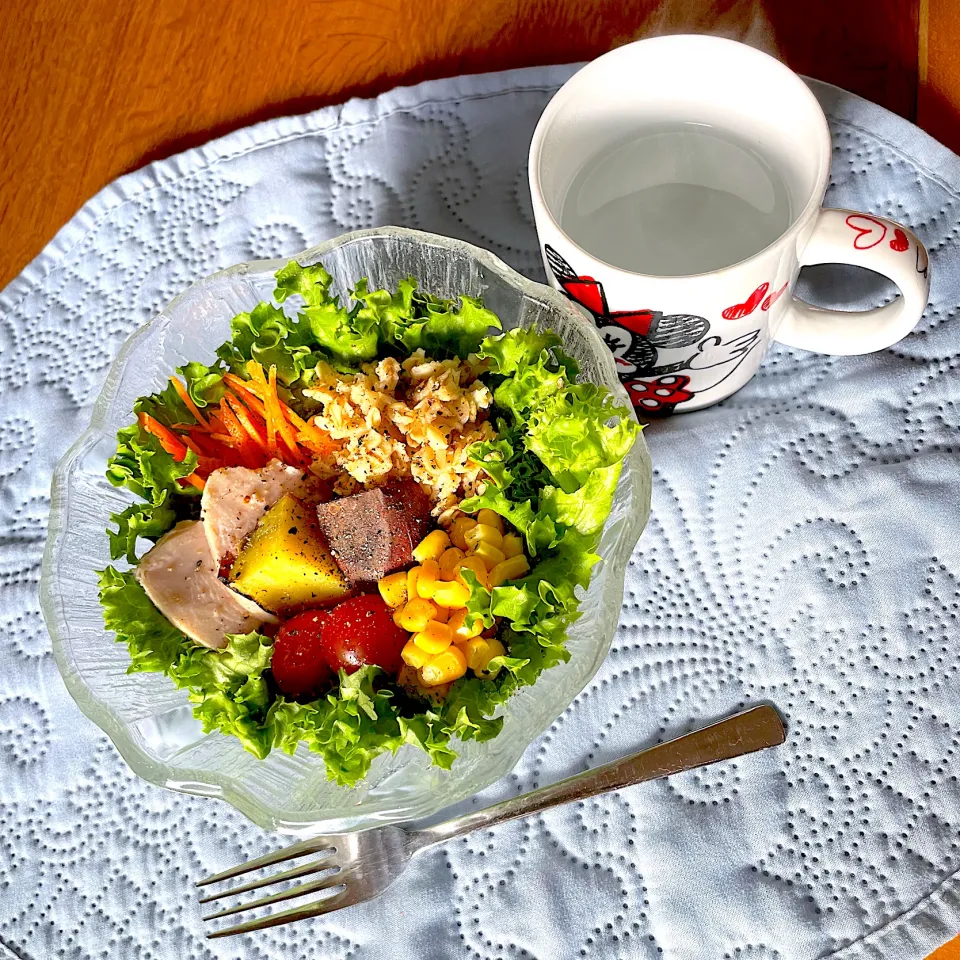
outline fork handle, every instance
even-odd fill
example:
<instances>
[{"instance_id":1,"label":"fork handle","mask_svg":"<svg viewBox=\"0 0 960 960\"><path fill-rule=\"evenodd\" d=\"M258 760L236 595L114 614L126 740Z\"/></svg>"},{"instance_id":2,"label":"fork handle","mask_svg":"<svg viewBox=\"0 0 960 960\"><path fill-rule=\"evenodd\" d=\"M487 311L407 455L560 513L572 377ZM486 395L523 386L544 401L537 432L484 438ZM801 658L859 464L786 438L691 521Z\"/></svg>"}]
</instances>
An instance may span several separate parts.
<instances>
[{"instance_id":1,"label":"fork handle","mask_svg":"<svg viewBox=\"0 0 960 960\"><path fill-rule=\"evenodd\" d=\"M624 758L525 794L413 833L414 842L421 849L473 831L546 810L557 805L588 798L635 784L661 778L784 743L785 735L781 720L775 709L768 705L760 705L698 730Z\"/></svg>"}]
</instances>

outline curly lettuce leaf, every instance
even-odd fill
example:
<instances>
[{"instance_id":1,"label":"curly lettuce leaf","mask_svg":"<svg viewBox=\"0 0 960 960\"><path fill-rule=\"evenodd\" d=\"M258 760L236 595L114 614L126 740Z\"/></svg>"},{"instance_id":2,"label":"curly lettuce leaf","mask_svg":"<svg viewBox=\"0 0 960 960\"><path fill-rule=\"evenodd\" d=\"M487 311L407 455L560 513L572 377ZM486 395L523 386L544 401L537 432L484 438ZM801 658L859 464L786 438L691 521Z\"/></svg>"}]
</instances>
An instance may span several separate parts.
<instances>
[{"instance_id":1,"label":"curly lettuce leaf","mask_svg":"<svg viewBox=\"0 0 960 960\"><path fill-rule=\"evenodd\" d=\"M501 716L491 716L503 701L499 696L499 683L474 677L466 677L457 681L451 688L445 700L442 713L445 731L463 741L475 740L482 743L497 736L501 731L505 719Z\"/></svg>"},{"instance_id":2,"label":"curly lettuce leaf","mask_svg":"<svg viewBox=\"0 0 960 960\"><path fill-rule=\"evenodd\" d=\"M421 348L430 356L442 356L450 354L464 358L476 351L491 327L501 330L501 323L495 313L483 307L481 300L462 295L458 306L449 301L428 300L424 305L425 321L408 331L402 342L410 350Z\"/></svg>"},{"instance_id":3,"label":"curly lettuce leaf","mask_svg":"<svg viewBox=\"0 0 960 960\"><path fill-rule=\"evenodd\" d=\"M301 741L324 758L328 778L344 786L353 786L365 777L374 758L388 749L393 753L408 739L392 703L391 690L376 688L375 681L382 672L377 666L364 666L349 676L341 671L339 685L334 692L312 703L300 704L279 699L270 709L265 726L272 739L272 744L292 754Z\"/></svg>"},{"instance_id":4,"label":"curly lettuce leaf","mask_svg":"<svg viewBox=\"0 0 960 960\"><path fill-rule=\"evenodd\" d=\"M329 301L329 288L332 282L332 277L320 263L304 267L295 260L291 260L275 274L276 286L274 297L278 303L283 303L291 296L299 294L307 305L318 305Z\"/></svg>"},{"instance_id":5,"label":"curly lettuce leaf","mask_svg":"<svg viewBox=\"0 0 960 960\"><path fill-rule=\"evenodd\" d=\"M544 398L529 414L527 448L538 457L553 477L554 483L568 493L573 493L583 485L595 471L621 462L632 446L640 429L635 419L626 409L615 404L606 390L590 383L568 385L564 389Z\"/></svg>"},{"instance_id":6,"label":"curly lettuce leaf","mask_svg":"<svg viewBox=\"0 0 960 960\"><path fill-rule=\"evenodd\" d=\"M245 376L245 363L254 359L267 369L271 366L276 366L278 379L287 387L299 379L305 370L312 368L323 355L317 352L317 344L310 321L300 313L291 319L280 309L272 304L262 302L249 312L238 314L231 322L231 339L218 348L217 357L235 373Z\"/></svg>"},{"instance_id":7,"label":"curly lettuce leaf","mask_svg":"<svg viewBox=\"0 0 960 960\"><path fill-rule=\"evenodd\" d=\"M218 403L225 391L223 383L224 370L217 364L211 366L192 361L176 369L176 373L183 379L188 394L195 405L201 409L213 403ZM171 378L162 391L138 398L134 404L134 414L145 412L167 427L185 423L190 424L195 422L195 418L174 387Z\"/></svg>"},{"instance_id":8,"label":"curly lettuce leaf","mask_svg":"<svg viewBox=\"0 0 960 960\"><path fill-rule=\"evenodd\" d=\"M361 308L350 311L331 300L324 303L305 307L302 312L309 324L313 337L325 353L341 364L350 366L376 359L380 342L380 329L377 318Z\"/></svg>"},{"instance_id":9,"label":"curly lettuce leaf","mask_svg":"<svg viewBox=\"0 0 960 960\"><path fill-rule=\"evenodd\" d=\"M183 461L177 461L164 450L158 439L135 423L117 431L117 451L108 461L106 475L112 485L129 489L142 499L156 505L162 504L173 494L197 495L180 487L177 481L195 471L198 459L195 453L189 450Z\"/></svg>"},{"instance_id":10,"label":"curly lettuce leaf","mask_svg":"<svg viewBox=\"0 0 960 960\"><path fill-rule=\"evenodd\" d=\"M458 755L450 746L451 735L440 715L432 710L426 710L426 712L409 717L399 715L398 721L404 742L419 747L429 755L433 764L444 769L450 769Z\"/></svg>"},{"instance_id":11,"label":"curly lettuce leaf","mask_svg":"<svg viewBox=\"0 0 960 960\"><path fill-rule=\"evenodd\" d=\"M249 634L228 636L226 646L218 651L189 643L168 673L178 686L188 688L194 714L201 723L205 732L219 731L237 737L248 751L262 759L270 752L273 740L272 732L265 725L272 698L264 673L270 665L273 649L271 640L255 632Z\"/></svg>"},{"instance_id":12,"label":"curly lettuce leaf","mask_svg":"<svg viewBox=\"0 0 960 960\"><path fill-rule=\"evenodd\" d=\"M111 560L115 560L123 557L130 563L136 562L136 543L139 538L156 540L171 528L177 520L177 511L170 507L165 499L159 503L134 503L121 512L111 515L110 522L117 524L117 531L107 529L110 545Z\"/></svg>"},{"instance_id":13,"label":"curly lettuce leaf","mask_svg":"<svg viewBox=\"0 0 960 960\"><path fill-rule=\"evenodd\" d=\"M478 357L488 360L490 372L506 377L512 376L531 365L538 365L551 359L552 352L562 344L561 338L550 330L540 331L532 328L515 328L502 335L488 338L483 341L478 350ZM571 380L575 379L578 369L575 361L564 354L562 362L554 360L558 370L563 368Z\"/></svg>"},{"instance_id":14,"label":"curly lettuce leaf","mask_svg":"<svg viewBox=\"0 0 960 960\"><path fill-rule=\"evenodd\" d=\"M493 312L483 307L481 299L463 296L458 301L443 299L418 290L416 280L411 277L399 282L396 294L385 290L368 291L366 280L360 281L352 293L353 298L362 305L359 315L376 324L382 340L408 354L420 348L431 357L445 358L451 356L466 357L477 350L491 328L501 329L500 319Z\"/></svg>"},{"instance_id":15,"label":"curly lettuce leaf","mask_svg":"<svg viewBox=\"0 0 960 960\"><path fill-rule=\"evenodd\" d=\"M120 572L111 566L98 573L99 593L106 628L114 632L117 640L127 645L131 660L128 672L169 672L189 642L154 606L132 572Z\"/></svg>"},{"instance_id":16,"label":"curly lettuce leaf","mask_svg":"<svg viewBox=\"0 0 960 960\"><path fill-rule=\"evenodd\" d=\"M583 534L599 534L610 512L615 491L622 467L622 460L617 460L609 465L595 468L580 487L570 494L554 486L545 487L540 496L541 511L556 523L574 529Z\"/></svg>"},{"instance_id":17,"label":"curly lettuce leaf","mask_svg":"<svg viewBox=\"0 0 960 960\"><path fill-rule=\"evenodd\" d=\"M190 397L196 406L202 410L206 406L219 403L224 394L226 389L223 383L224 370L217 364L209 366L196 361L192 361L178 368L178 373L183 376Z\"/></svg>"}]
</instances>

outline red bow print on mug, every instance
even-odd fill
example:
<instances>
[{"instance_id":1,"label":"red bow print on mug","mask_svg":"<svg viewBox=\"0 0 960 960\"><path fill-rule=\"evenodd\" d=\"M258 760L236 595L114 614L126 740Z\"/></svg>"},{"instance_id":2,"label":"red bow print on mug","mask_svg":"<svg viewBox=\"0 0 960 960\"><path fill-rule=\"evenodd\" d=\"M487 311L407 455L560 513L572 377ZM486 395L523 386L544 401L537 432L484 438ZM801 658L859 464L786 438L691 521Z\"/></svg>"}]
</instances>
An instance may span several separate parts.
<instances>
[{"instance_id":1,"label":"red bow print on mug","mask_svg":"<svg viewBox=\"0 0 960 960\"><path fill-rule=\"evenodd\" d=\"M703 389L710 389L736 369L756 343L760 331L740 334L736 340L724 344L724 338L709 334L711 324L704 317L692 314L665 314L649 309L610 311L602 283L590 276L577 274L571 265L551 246L546 245L545 256L549 267L562 291L591 314L602 337L613 354L619 376L637 409L651 416L662 416L673 412L677 406L695 398L695 391L688 389L692 377L676 375L685 370L712 371L711 382ZM695 348L674 362L659 363L659 350L679 350ZM763 284L749 300L751 313L766 295L770 284Z\"/></svg>"}]
</instances>

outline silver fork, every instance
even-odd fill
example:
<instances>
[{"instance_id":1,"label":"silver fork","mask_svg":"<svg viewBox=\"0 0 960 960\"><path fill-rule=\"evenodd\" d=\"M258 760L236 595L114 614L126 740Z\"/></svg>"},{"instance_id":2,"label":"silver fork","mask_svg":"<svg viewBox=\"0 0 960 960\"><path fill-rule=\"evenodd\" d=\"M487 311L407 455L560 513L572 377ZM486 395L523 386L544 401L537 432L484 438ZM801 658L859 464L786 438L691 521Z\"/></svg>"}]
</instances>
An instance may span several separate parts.
<instances>
[{"instance_id":1,"label":"silver fork","mask_svg":"<svg viewBox=\"0 0 960 960\"><path fill-rule=\"evenodd\" d=\"M424 829L412 830L390 825L362 832L314 837L198 881L198 888L227 880L261 868L314 854L320 856L299 866L200 898L201 904L321 872L323 876L248 902L240 903L202 918L212 920L314 893L327 893L323 899L206 934L209 939L249 932L317 916L370 900L386 890L403 872L411 858L430 847L475 830L485 828L560 805L736 757L783 743L786 735L776 710L763 704L706 727L556 783Z\"/></svg>"}]
</instances>

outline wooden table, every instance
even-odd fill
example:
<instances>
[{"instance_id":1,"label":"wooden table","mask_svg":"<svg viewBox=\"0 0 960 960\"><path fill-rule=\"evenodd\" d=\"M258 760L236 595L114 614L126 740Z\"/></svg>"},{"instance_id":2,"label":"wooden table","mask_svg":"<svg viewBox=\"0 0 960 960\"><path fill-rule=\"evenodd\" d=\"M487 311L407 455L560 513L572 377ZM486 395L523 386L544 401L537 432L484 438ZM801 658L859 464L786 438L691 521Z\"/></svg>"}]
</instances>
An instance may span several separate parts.
<instances>
[{"instance_id":1,"label":"wooden table","mask_svg":"<svg viewBox=\"0 0 960 960\"><path fill-rule=\"evenodd\" d=\"M16 275L87 198L120 174L255 121L282 114L302 112L355 95L372 95L396 85L436 77L590 58L619 43L656 31L713 30L747 39L781 55L797 70L844 86L924 124L945 141L960 146L960 24L949 17L959 0L766 0L766 21L743 23L744 0L671 3L667 14L652 0L282 0L84 0L6 0L0 23L0 288Z\"/></svg>"},{"instance_id":2,"label":"wooden table","mask_svg":"<svg viewBox=\"0 0 960 960\"><path fill-rule=\"evenodd\" d=\"M356 95L370 96L396 85L437 77L591 58L620 43L656 32L714 31L747 40L781 56L796 70L843 86L915 120L956 150L960 143L960 0L766 0L765 4L731 0L673 2L667 13L649 0L251 0L6 0L0 17L0 288L17 274L85 200L118 175L253 122L275 116L306 111ZM960 940L937 951L935 960L960 960Z\"/></svg>"}]
</instances>

